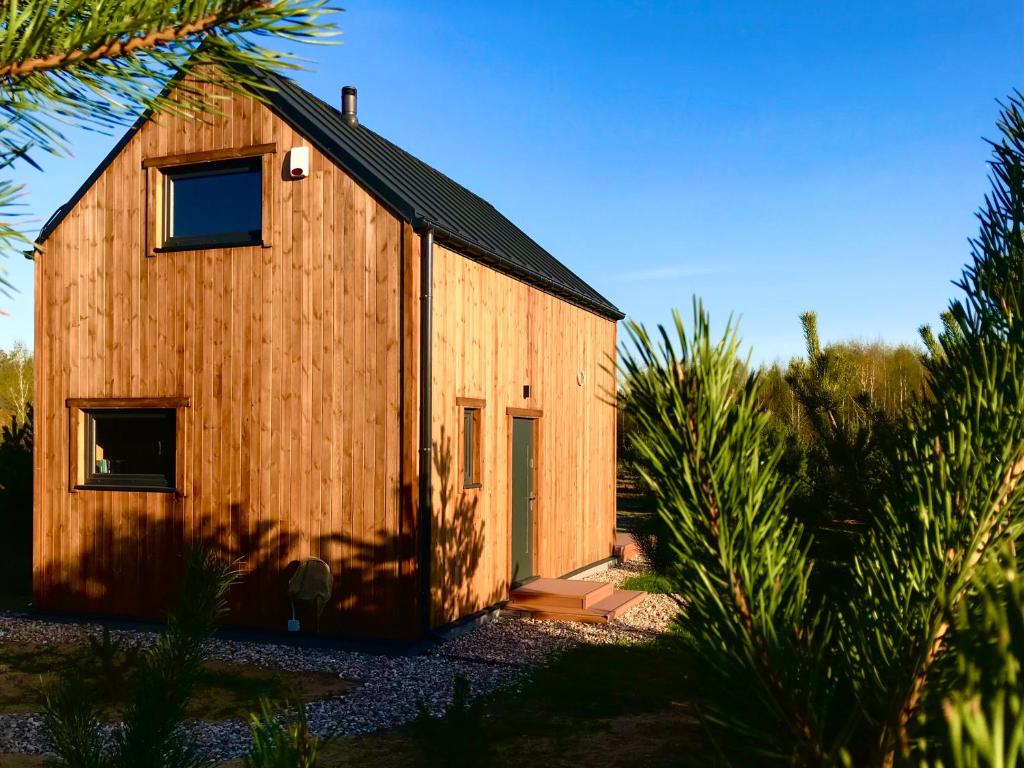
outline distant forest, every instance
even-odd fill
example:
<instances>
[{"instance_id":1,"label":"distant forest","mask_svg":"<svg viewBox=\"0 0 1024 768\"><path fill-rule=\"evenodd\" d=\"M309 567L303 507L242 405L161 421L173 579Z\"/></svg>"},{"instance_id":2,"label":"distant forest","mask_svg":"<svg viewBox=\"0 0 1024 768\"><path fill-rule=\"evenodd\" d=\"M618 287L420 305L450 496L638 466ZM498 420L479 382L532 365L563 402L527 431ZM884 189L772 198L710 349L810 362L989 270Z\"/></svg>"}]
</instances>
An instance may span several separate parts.
<instances>
[{"instance_id":1,"label":"distant forest","mask_svg":"<svg viewBox=\"0 0 1024 768\"><path fill-rule=\"evenodd\" d=\"M16 345L10 350L0 349L0 530L3 534L0 538L0 596L28 594L31 586L32 460L33 432L31 420L31 402L33 398L33 362L31 353L22 345Z\"/></svg>"},{"instance_id":2,"label":"distant forest","mask_svg":"<svg viewBox=\"0 0 1024 768\"><path fill-rule=\"evenodd\" d=\"M870 431L881 420L890 420L916 400L927 394L923 362L926 351L923 346L902 344L894 345L883 342L845 341L821 345L818 336L816 314L809 312L800 316L806 340L806 353L783 364L778 362L755 369L751 373L762 378L763 406L774 416L773 424L781 441L806 448L818 444L820 435L808 418L807 398L827 398L828 412L834 415L837 429L847 432ZM628 497L632 494L633 480L620 466L630 450L629 437L632 428L628 414L620 410L618 423L619 477L620 494Z\"/></svg>"},{"instance_id":3,"label":"distant forest","mask_svg":"<svg viewBox=\"0 0 1024 768\"><path fill-rule=\"evenodd\" d=\"M33 401L33 355L23 344L16 343L10 350L0 349L0 428L10 424L12 417L16 417L22 423L27 417L27 406Z\"/></svg>"},{"instance_id":4,"label":"distant forest","mask_svg":"<svg viewBox=\"0 0 1024 768\"><path fill-rule=\"evenodd\" d=\"M870 343L847 341L827 345L820 350L829 361L824 377L829 390L840 406L837 413L842 427L852 429L868 425L871 418L868 408L873 408L892 418L923 393L925 382L922 362L923 348L874 342ZM803 375L810 363L806 357L792 359L785 367L777 362L761 370L765 405L782 427L802 442L813 438L805 409L796 396L791 382Z\"/></svg>"}]
</instances>

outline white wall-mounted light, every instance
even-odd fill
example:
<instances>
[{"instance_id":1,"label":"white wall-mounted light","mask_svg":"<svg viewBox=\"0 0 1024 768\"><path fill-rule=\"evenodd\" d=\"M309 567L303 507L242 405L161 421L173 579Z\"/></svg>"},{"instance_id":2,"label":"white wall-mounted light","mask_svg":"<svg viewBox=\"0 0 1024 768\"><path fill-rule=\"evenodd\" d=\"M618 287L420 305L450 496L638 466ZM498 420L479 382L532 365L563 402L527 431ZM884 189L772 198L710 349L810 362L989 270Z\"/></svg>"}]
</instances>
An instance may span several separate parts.
<instances>
[{"instance_id":1,"label":"white wall-mounted light","mask_svg":"<svg viewBox=\"0 0 1024 768\"><path fill-rule=\"evenodd\" d=\"M291 148L288 153L287 170L288 177L292 179L300 179L308 176L309 170L309 151L308 147L301 146Z\"/></svg>"}]
</instances>

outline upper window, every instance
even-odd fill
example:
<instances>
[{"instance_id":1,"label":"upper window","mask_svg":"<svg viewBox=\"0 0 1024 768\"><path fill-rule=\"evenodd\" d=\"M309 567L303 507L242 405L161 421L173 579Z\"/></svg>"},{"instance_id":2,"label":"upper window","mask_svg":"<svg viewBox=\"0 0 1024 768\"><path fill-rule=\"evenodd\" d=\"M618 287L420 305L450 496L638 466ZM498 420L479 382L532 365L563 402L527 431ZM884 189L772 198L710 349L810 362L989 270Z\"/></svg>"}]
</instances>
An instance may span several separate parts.
<instances>
[{"instance_id":1,"label":"upper window","mask_svg":"<svg viewBox=\"0 0 1024 768\"><path fill-rule=\"evenodd\" d=\"M164 169L165 185L165 229L162 246L186 248L221 247L261 244L262 237L262 161L258 157L226 162L212 162Z\"/></svg>"},{"instance_id":2,"label":"upper window","mask_svg":"<svg viewBox=\"0 0 1024 768\"><path fill-rule=\"evenodd\" d=\"M173 490L175 482L176 412L173 408L153 409L98 409L85 411L85 465L84 482L86 486L140 490Z\"/></svg>"},{"instance_id":3,"label":"upper window","mask_svg":"<svg viewBox=\"0 0 1024 768\"><path fill-rule=\"evenodd\" d=\"M480 408L465 407L463 411L463 488L476 488L481 486L480 467L480 416L481 412Z\"/></svg>"}]
</instances>

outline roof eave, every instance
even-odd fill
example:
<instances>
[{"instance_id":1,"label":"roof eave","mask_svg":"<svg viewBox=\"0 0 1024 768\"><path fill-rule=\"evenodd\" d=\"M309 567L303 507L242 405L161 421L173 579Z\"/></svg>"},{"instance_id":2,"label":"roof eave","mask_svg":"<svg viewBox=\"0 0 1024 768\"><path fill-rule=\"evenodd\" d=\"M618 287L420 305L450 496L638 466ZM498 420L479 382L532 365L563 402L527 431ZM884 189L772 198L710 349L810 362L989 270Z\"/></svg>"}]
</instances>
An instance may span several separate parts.
<instances>
[{"instance_id":1,"label":"roof eave","mask_svg":"<svg viewBox=\"0 0 1024 768\"><path fill-rule=\"evenodd\" d=\"M70 212L120 154L135 135L154 114L154 109L147 109L140 114L123 135L71 197L55 210L40 230L35 241L35 246L40 246L49 238ZM180 70L165 84L160 96L168 95L186 75L185 70Z\"/></svg>"},{"instance_id":2,"label":"roof eave","mask_svg":"<svg viewBox=\"0 0 1024 768\"><path fill-rule=\"evenodd\" d=\"M538 274L517 268L504 259L452 232L425 216L419 215L411 223L418 234L430 229L435 232L435 241L450 246L462 255L480 262L502 273L521 280L526 283L568 302L613 321L623 320L625 316L619 309L609 302L602 303L568 290Z\"/></svg>"}]
</instances>

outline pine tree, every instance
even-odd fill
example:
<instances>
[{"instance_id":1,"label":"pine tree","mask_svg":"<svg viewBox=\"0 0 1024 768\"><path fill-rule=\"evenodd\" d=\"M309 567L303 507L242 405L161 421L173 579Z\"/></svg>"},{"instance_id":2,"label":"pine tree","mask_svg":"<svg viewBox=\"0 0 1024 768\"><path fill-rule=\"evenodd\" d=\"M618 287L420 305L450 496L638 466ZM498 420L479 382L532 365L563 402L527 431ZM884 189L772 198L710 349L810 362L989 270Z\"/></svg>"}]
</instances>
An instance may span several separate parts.
<instances>
[{"instance_id":1,"label":"pine tree","mask_svg":"<svg viewBox=\"0 0 1024 768\"><path fill-rule=\"evenodd\" d=\"M824 759L818 684L823 659L815 657L825 627L814 618L809 599L810 560L803 530L785 511L795 489L789 477L777 470L783 449L768 440L769 414L759 405L757 378L740 378L739 339L731 323L720 341L712 342L708 315L695 300L692 333L688 333L676 313L674 337L663 327L657 344L640 325L627 325L634 348L623 351L623 372L630 385L625 403L637 422L633 435L636 470L652 495L674 558L666 573L686 602L685 621L680 625L694 658L693 684L699 711L712 732L728 731L728 751L782 761L799 754L799 764L816 764Z\"/></svg>"},{"instance_id":2,"label":"pine tree","mask_svg":"<svg viewBox=\"0 0 1024 768\"><path fill-rule=\"evenodd\" d=\"M204 96L200 85L211 82L233 92L260 93L265 87L238 69L238 64L276 70L298 67L299 59L259 44L268 37L315 43L336 34L326 16L335 10L324 0L107 0L9 0L0 19L0 170L10 171L22 163L38 167L35 158L39 153L62 154L69 150L63 132L69 127L85 127L104 131L132 120L145 110L189 115L216 111L217 103ZM0 180L0 253L26 247L27 241L17 222L23 186L10 179ZM182 79L172 99L166 88L175 79ZM0 271L0 288L7 286Z\"/></svg>"},{"instance_id":3,"label":"pine tree","mask_svg":"<svg viewBox=\"0 0 1024 768\"><path fill-rule=\"evenodd\" d=\"M821 597L827 600L848 599L853 554L892 466L891 444L894 438L892 419L876 402L863 380L864 365L859 365L848 345L822 346L819 339L816 313L806 312L800 316L807 347L807 359L792 362L784 378L805 419L811 439L802 446L804 454L796 477L799 487L790 510L813 535L817 578L821 583Z\"/></svg>"},{"instance_id":4,"label":"pine tree","mask_svg":"<svg viewBox=\"0 0 1024 768\"><path fill-rule=\"evenodd\" d=\"M697 304L690 331L679 320L655 342L641 325L629 325L630 343L622 355L627 407L633 413L635 469L651 493L674 555L668 570L688 604L679 628L694 657L694 703L726 762L735 765L1005 765L1017 763L1024 719L1020 717L1019 646L1019 593L1011 590L1024 533L1024 194L1024 102L1016 94L1004 109L999 125L1003 139L993 144L992 188L979 215L981 229L941 333L926 340L932 348L926 364L930 395L910 407L893 434L894 467L863 502L866 527L851 558L852 599L828 601L814 595L814 537L793 518L791 481L777 470L782 451L766 427L757 378L737 381L739 341L732 327L720 342L711 341L707 316ZM1000 685L980 686L977 669L996 669ZM1012 763L998 762L1012 742L1019 746ZM964 615L989 618L971 633ZM985 731L1006 736L993 752Z\"/></svg>"}]
</instances>

